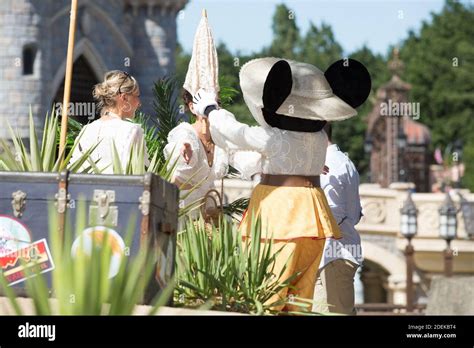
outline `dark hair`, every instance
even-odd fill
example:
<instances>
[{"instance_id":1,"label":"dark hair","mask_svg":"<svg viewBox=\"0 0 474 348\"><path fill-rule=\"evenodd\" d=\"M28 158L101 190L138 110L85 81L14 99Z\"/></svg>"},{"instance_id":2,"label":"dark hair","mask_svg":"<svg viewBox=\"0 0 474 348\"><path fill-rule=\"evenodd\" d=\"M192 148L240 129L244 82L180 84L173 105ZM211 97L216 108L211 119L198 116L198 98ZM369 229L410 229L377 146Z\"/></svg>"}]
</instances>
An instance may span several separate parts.
<instances>
[{"instance_id":1,"label":"dark hair","mask_svg":"<svg viewBox=\"0 0 474 348\"><path fill-rule=\"evenodd\" d=\"M330 122L327 122L323 129L326 133L328 138L328 140L332 142L332 126Z\"/></svg>"},{"instance_id":2,"label":"dark hair","mask_svg":"<svg viewBox=\"0 0 474 348\"><path fill-rule=\"evenodd\" d=\"M193 98L190 92L187 90L183 88L182 97L183 100L185 105L185 110L189 111L189 107L188 104L193 101Z\"/></svg>"}]
</instances>

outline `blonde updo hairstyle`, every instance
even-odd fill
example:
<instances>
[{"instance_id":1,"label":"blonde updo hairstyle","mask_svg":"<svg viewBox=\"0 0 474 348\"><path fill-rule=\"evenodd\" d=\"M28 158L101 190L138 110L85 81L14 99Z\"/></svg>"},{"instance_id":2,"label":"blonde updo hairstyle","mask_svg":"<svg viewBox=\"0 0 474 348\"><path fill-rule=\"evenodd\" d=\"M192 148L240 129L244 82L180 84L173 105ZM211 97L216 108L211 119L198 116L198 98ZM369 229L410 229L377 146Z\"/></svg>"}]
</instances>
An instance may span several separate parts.
<instances>
[{"instance_id":1,"label":"blonde updo hairstyle","mask_svg":"<svg viewBox=\"0 0 474 348\"><path fill-rule=\"evenodd\" d=\"M108 71L104 76L104 81L95 85L93 92L93 96L97 103L98 108L101 110L102 115L106 109L116 107L116 96L120 94L132 94L139 88L138 83L134 77L120 70Z\"/></svg>"}]
</instances>

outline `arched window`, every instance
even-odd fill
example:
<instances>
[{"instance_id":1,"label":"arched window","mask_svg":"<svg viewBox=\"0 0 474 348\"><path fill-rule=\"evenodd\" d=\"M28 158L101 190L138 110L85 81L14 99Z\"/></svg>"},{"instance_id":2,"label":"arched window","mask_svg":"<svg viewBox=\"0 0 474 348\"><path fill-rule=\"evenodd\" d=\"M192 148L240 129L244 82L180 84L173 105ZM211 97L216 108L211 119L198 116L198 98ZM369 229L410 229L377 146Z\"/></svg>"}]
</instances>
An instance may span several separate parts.
<instances>
[{"instance_id":1,"label":"arched window","mask_svg":"<svg viewBox=\"0 0 474 348\"><path fill-rule=\"evenodd\" d=\"M34 65L36 57L37 51L36 45L34 44L30 44L23 47L23 75L33 75L34 73Z\"/></svg>"},{"instance_id":2,"label":"arched window","mask_svg":"<svg viewBox=\"0 0 474 348\"><path fill-rule=\"evenodd\" d=\"M70 102L74 104L76 108L70 116L73 119L83 124L87 124L93 118L97 117L95 106L95 100L93 99L92 92L94 85L99 82L90 64L85 56L81 55L74 63L70 100ZM56 105L63 102L64 84L64 78L62 83L57 90L53 103Z\"/></svg>"}]
</instances>

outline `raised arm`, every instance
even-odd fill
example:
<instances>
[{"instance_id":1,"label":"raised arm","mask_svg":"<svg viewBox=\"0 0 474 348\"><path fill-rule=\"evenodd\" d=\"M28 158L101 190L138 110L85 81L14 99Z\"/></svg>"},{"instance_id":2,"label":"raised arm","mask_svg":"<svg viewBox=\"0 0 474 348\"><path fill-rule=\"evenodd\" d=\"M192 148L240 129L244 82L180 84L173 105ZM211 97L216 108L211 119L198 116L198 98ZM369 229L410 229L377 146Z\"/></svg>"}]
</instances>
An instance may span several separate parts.
<instances>
[{"instance_id":1,"label":"raised arm","mask_svg":"<svg viewBox=\"0 0 474 348\"><path fill-rule=\"evenodd\" d=\"M209 119L211 134L216 143L226 140L236 145L238 149L243 150L257 151L262 154L266 155L266 145L270 137L270 132L262 127L256 126L252 127L242 123L238 122L233 114L224 109L210 111ZM217 144L220 146L223 144Z\"/></svg>"},{"instance_id":2,"label":"raised arm","mask_svg":"<svg viewBox=\"0 0 474 348\"><path fill-rule=\"evenodd\" d=\"M209 118L210 128L213 139L217 145L223 148L228 148L228 142L235 144L238 149L244 150L257 151L265 156L267 144L271 136L270 131L261 127L251 127L236 120L234 115L224 109L218 109L215 92L210 92L200 89L193 97L194 108L198 114L202 115Z\"/></svg>"}]
</instances>

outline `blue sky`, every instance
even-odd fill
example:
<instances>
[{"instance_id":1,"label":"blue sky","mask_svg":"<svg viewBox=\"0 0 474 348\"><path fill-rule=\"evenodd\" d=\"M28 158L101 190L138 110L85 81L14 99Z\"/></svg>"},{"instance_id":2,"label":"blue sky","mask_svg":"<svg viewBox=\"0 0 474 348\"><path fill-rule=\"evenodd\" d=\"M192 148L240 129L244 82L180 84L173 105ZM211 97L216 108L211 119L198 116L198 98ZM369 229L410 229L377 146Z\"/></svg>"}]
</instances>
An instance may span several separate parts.
<instances>
[{"instance_id":1,"label":"blue sky","mask_svg":"<svg viewBox=\"0 0 474 348\"><path fill-rule=\"evenodd\" d=\"M272 17L277 4L284 3L294 11L298 27L303 34L309 26L310 21L319 26L323 21L331 25L337 41L342 45L345 54L352 52L365 44L374 52L386 54L389 46L397 44L407 37L408 31L413 28L416 32L421 26L423 21L429 21L431 17L430 12L439 13L444 5L444 0L286 0L191 0L177 18L178 30L178 40L186 51L190 52L194 36L203 8L207 8L209 20L216 42L224 42L234 54L238 49L242 53L249 53L259 51L262 47L270 44L272 37Z\"/></svg>"}]
</instances>

